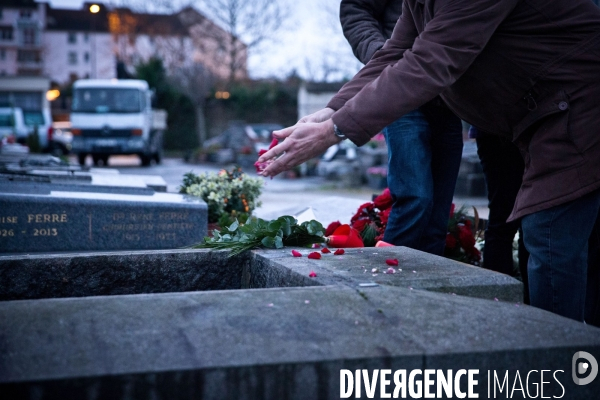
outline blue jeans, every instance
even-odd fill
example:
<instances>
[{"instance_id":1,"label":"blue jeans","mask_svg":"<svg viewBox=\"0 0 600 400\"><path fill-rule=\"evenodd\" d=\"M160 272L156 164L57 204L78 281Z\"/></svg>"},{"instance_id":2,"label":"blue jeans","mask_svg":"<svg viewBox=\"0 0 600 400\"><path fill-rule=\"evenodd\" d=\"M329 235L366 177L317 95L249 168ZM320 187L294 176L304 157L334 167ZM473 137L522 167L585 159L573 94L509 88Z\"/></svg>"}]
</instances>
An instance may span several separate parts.
<instances>
[{"instance_id":1,"label":"blue jeans","mask_svg":"<svg viewBox=\"0 0 600 400\"><path fill-rule=\"evenodd\" d=\"M399 246L405 246L437 255L443 255L449 214L462 154L462 126L460 120L446 108L437 107L427 110L427 114L421 109L409 113L385 128L384 133L388 147L388 185L394 201L384 236L384 241Z\"/></svg>"},{"instance_id":2,"label":"blue jeans","mask_svg":"<svg viewBox=\"0 0 600 400\"><path fill-rule=\"evenodd\" d=\"M600 308L600 289L599 284L600 268L598 255L600 242L600 189L576 200L525 216L522 220L525 244L530 253L528 269L531 305L579 321L584 321L599 326Z\"/></svg>"},{"instance_id":3,"label":"blue jeans","mask_svg":"<svg viewBox=\"0 0 600 400\"><path fill-rule=\"evenodd\" d=\"M484 174L488 196L489 215L485 233L485 245L483 250L484 268L513 276L513 243L515 235L520 229L521 220L506 222L513 208L517 194L520 188L524 171L524 162L517 146L507 139L480 131L473 127L472 131L476 132L477 150ZM521 232L519 239L518 255L519 259L519 270L525 287L524 294L524 303L529 305L529 299L527 273L527 265L529 254L525 248Z\"/></svg>"}]
</instances>

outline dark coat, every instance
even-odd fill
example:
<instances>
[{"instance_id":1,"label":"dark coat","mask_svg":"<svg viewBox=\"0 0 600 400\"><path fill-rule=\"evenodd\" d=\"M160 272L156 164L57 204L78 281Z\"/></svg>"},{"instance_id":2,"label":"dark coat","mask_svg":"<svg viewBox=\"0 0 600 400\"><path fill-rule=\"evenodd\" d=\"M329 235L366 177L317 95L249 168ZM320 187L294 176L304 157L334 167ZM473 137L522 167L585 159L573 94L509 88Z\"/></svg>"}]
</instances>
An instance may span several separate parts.
<instances>
[{"instance_id":1,"label":"dark coat","mask_svg":"<svg viewBox=\"0 0 600 400\"><path fill-rule=\"evenodd\" d=\"M362 145L388 124L439 95L459 117L485 131L512 139L520 148L526 163L523 184L517 198L511 219L568 202L600 188L600 32L600 9L588 0L405 0L403 10L391 38L373 58L332 100L328 106L338 111L331 117L339 129L358 145Z\"/></svg>"},{"instance_id":2,"label":"dark coat","mask_svg":"<svg viewBox=\"0 0 600 400\"><path fill-rule=\"evenodd\" d=\"M350 44L355 55L362 63L366 64L372 58L373 54L383 46L386 40L390 38L394 28L401 14L402 8L402 0L342 0L340 6L340 19L343 31L346 38Z\"/></svg>"}]
</instances>

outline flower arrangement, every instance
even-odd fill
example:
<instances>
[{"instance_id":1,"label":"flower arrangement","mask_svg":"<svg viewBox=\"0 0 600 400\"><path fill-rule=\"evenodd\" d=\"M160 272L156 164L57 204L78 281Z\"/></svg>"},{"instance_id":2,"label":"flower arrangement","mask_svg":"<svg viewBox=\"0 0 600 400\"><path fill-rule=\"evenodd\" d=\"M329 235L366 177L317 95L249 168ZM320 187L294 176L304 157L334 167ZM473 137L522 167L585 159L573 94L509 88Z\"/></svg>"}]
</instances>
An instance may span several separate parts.
<instances>
[{"instance_id":1,"label":"flower arrangement","mask_svg":"<svg viewBox=\"0 0 600 400\"><path fill-rule=\"evenodd\" d=\"M263 179L249 177L239 167L235 167L230 171L222 170L217 173L197 175L192 173L184 174L183 184L180 188L180 193L201 197L208 204L208 223L218 223L222 226L228 226L237 219L245 222L254 209L260 205L258 198L261 194L263 183Z\"/></svg>"},{"instance_id":2,"label":"flower arrangement","mask_svg":"<svg viewBox=\"0 0 600 400\"><path fill-rule=\"evenodd\" d=\"M481 253L476 246L476 237L474 230L478 223L478 217L476 209L474 218L467 215L464 206L455 211L455 205L452 204L446 239L446 245L444 253L445 257L474 265L480 265L481 259Z\"/></svg>"},{"instance_id":3,"label":"flower arrangement","mask_svg":"<svg viewBox=\"0 0 600 400\"><path fill-rule=\"evenodd\" d=\"M244 225L235 221L229 226L213 231L213 236L205 238L203 243L195 246L197 248L207 248L217 250L231 250L229 256L235 256L245 251L260 247L280 249L284 246L309 246L316 243L321 243L325 241L323 226L318 221L312 220L299 224L293 216L283 216L275 220L268 221L258 218L250 218Z\"/></svg>"},{"instance_id":4,"label":"flower arrangement","mask_svg":"<svg viewBox=\"0 0 600 400\"><path fill-rule=\"evenodd\" d=\"M351 219L350 223L352 227L358 231L366 247L373 247L378 241L382 240L393 202L390 191L387 188L371 202L365 203L360 206L355 214ZM326 230L325 236L331 235L341 224L338 220L330 224Z\"/></svg>"}]
</instances>

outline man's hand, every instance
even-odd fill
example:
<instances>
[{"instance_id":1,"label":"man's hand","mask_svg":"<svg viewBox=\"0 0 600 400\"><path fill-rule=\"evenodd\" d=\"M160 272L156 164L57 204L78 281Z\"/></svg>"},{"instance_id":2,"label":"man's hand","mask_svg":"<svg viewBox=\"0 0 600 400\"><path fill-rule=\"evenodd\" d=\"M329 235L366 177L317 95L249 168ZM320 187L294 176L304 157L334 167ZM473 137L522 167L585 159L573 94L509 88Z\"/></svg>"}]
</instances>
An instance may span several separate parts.
<instances>
[{"instance_id":1,"label":"man's hand","mask_svg":"<svg viewBox=\"0 0 600 400\"><path fill-rule=\"evenodd\" d=\"M324 108L314 113L304 117L299 120L297 124L302 123L311 123L309 122L316 123L323 122L331 118L331 117L335 112L336 111L330 108Z\"/></svg>"},{"instance_id":2,"label":"man's hand","mask_svg":"<svg viewBox=\"0 0 600 400\"><path fill-rule=\"evenodd\" d=\"M278 131L273 132L273 136L280 140L285 139L259 158L257 162L264 163L270 160L275 160L267 166L261 174L266 177L270 176L272 177L282 172L290 169L310 159L323 153L331 146L339 143L342 139L335 136L332 119L327 119L326 121L317 123L312 122L298 123L291 127Z\"/></svg>"}]
</instances>

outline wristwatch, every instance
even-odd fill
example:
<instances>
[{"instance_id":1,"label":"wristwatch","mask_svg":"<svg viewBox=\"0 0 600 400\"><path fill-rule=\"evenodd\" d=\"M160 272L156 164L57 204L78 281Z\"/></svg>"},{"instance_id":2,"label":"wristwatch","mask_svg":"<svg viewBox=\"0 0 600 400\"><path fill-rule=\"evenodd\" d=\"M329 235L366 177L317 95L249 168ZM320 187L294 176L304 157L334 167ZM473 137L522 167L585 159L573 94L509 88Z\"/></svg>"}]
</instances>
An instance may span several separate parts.
<instances>
[{"instance_id":1,"label":"wristwatch","mask_svg":"<svg viewBox=\"0 0 600 400\"><path fill-rule=\"evenodd\" d=\"M339 138L343 139L347 139L346 135L342 133L338 127L334 123L334 134Z\"/></svg>"}]
</instances>

